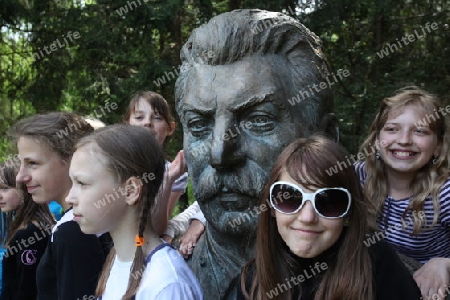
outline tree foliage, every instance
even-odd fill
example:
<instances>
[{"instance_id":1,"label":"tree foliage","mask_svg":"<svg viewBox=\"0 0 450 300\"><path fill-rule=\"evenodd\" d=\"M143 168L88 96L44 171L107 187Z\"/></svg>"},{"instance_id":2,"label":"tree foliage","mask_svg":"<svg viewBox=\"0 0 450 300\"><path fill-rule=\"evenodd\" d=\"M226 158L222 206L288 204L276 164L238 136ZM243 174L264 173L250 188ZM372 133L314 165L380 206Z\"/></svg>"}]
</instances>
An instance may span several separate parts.
<instances>
[{"instance_id":1,"label":"tree foliage","mask_svg":"<svg viewBox=\"0 0 450 300\"><path fill-rule=\"evenodd\" d=\"M450 69L449 0L413 0L393 2L385 0L368 1L332 0L269 1L248 0L210 1L204 0L0 0L0 109L1 113L0 128L4 133L10 125L26 115L54 110L67 110L90 116L108 101L117 103L119 108L112 113L100 115L105 123L119 122L131 95L138 90L149 89L161 93L173 104L173 89L180 62L179 53L190 32L217 14L237 8L258 8L285 12L296 18L321 37L333 72L341 69L350 71L350 76L335 84L336 113L341 121L342 142L352 151L356 150L380 100L403 85L416 84L448 100L450 81ZM401 38L422 30L427 23L436 23L439 28L381 58L378 53L390 44L400 45ZM181 146L181 130L177 129L169 154L173 155ZM3 134L0 141L0 158L10 154Z\"/></svg>"},{"instance_id":2,"label":"tree foliage","mask_svg":"<svg viewBox=\"0 0 450 300\"><path fill-rule=\"evenodd\" d=\"M428 1L416 0L395 2L384 0L371 1L323 0L315 12L299 17L305 24L322 38L333 71L344 68L350 72L350 76L335 86L336 113L340 119L341 132L344 143L351 151L355 151L365 135L381 99L392 95L394 91L404 86L415 85L440 96L445 104L449 102L450 78L449 39L450 1L444 0ZM416 38L412 43L408 38L411 34ZM429 30L432 23L438 27L434 30Z\"/></svg>"}]
</instances>

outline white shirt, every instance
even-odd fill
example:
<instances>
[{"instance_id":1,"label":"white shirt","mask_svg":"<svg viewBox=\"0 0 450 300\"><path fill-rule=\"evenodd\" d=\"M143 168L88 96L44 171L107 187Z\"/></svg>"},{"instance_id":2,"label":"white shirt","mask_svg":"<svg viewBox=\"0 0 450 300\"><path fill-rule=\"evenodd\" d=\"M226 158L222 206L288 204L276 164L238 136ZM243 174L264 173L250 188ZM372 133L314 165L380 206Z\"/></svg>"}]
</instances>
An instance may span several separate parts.
<instances>
[{"instance_id":1,"label":"white shirt","mask_svg":"<svg viewBox=\"0 0 450 300\"><path fill-rule=\"evenodd\" d=\"M148 263L140 283L136 296L136 300L161 300L165 299L170 300L200 300L204 298L198 281L180 254L166 243L164 243L156 248L147 258ZM122 262L118 260L116 256L101 300L119 300L125 294L129 279L132 262ZM140 272L134 276L140 276Z\"/></svg>"},{"instance_id":2,"label":"white shirt","mask_svg":"<svg viewBox=\"0 0 450 300\"><path fill-rule=\"evenodd\" d=\"M206 220L201 210L197 201L195 201L186 209L184 211L168 221L168 224L164 234L165 234L173 238L183 235L188 229L190 224L193 220L197 220L201 221L206 226Z\"/></svg>"}]
</instances>

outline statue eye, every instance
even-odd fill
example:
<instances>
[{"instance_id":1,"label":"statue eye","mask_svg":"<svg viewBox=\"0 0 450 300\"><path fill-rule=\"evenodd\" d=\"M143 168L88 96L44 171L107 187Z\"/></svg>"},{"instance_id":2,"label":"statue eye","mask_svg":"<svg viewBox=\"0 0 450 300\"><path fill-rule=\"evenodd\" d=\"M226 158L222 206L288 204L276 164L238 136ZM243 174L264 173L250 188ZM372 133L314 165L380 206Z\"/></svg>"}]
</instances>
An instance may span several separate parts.
<instances>
[{"instance_id":1,"label":"statue eye","mask_svg":"<svg viewBox=\"0 0 450 300\"><path fill-rule=\"evenodd\" d=\"M197 136L205 133L210 129L211 125L211 123L205 118L200 117L196 117L187 121L187 130L188 130L195 136Z\"/></svg>"},{"instance_id":2,"label":"statue eye","mask_svg":"<svg viewBox=\"0 0 450 300\"><path fill-rule=\"evenodd\" d=\"M248 127L250 131L263 133L264 132L272 131L275 127L275 125L274 118L270 115L266 113L260 112L255 112L248 115L246 119L252 124Z\"/></svg>"}]
</instances>

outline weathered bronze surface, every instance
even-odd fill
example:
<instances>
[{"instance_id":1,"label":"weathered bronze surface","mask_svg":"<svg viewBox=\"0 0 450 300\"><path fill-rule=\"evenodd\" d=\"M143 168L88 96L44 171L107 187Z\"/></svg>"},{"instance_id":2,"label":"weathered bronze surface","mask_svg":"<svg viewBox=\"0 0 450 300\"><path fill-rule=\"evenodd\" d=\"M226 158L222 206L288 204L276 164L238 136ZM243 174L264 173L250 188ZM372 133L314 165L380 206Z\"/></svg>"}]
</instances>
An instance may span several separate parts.
<instances>
[{"instance_id":1,"label":"weathered bronze surface","mask_svg":"<svg viewBox=\"0 0 450 300\"><path fill-rule=\"evenodd\" d=\"M336 119L334 115L332 93L329 86L319 89L320 83L327 83L327 64L322 52L319 38L294 19L280 13L257 10L237 10L216 16L207 23L193 31L181 52L182 65L176 85L176 108L184 130L184 151L195 195L208 222L205 232L195 248L189 264L199 279L206 299L235 299L236 277L245 263L252 258L258 214L264 208L258 198L272 166L282 149L294 139L322 131L337 139L338 133Z\"/></svg>"}]
</instances>

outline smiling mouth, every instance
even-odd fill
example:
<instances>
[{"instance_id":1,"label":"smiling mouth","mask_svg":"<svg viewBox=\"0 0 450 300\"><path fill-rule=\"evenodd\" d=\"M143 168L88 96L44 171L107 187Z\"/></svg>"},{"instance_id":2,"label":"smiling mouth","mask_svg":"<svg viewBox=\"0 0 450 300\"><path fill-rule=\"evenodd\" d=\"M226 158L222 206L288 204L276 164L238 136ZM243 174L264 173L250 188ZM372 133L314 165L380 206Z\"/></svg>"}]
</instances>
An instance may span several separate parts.
<instances>
[{"instance_id":1,"label":"smiling mouth","mask_svg":"<svg viewBox=\"0 0 450 300\"><path fill-rule=\"evenodd\" d=\"M417 152L407 151L400 151L395 150L391 151L393 155L394 155L398 157L412 157L417 155L418 154Z\"/></svg>"},{"instance_id":2,"label":"smiling mouth","mask_svg":"<svg viewBox=\"0 0 450 300\"><path fill-rule=\"evenodd\" d=\"M321 233L320 231L309 230L303 229L292 229L294 230L301 234L306 235L317 235Z\"/></svg>"},{"instance_id":3,"label":"smiling mouth","mask_svg":"<svg viewBox=\"0 0 450 300\"><path fill-rule=\"evenodd\" d=\"M27 190L29 194L30 193L37 189L38 186L27 186Z\"/></svg>"}]
</instances>

